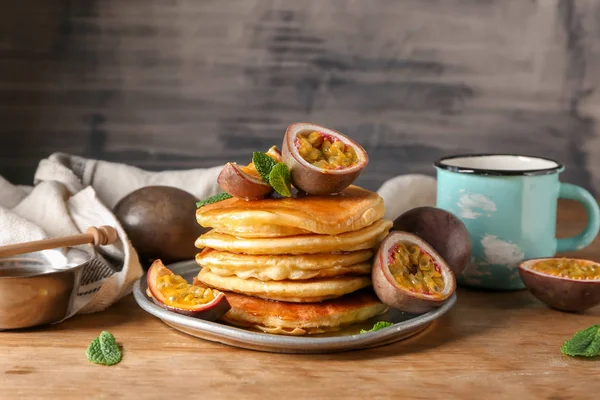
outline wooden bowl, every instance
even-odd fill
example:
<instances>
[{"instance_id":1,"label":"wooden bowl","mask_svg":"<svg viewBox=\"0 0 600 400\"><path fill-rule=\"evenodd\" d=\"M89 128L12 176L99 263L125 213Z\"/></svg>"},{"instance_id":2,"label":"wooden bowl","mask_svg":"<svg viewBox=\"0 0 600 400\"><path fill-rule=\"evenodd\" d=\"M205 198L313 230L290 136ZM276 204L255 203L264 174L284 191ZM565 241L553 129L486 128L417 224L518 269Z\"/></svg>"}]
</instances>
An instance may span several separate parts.
<instances>
[{"instance_id":1,"label":"wooden bowl","mask_svg":"<svg viewBox=\"0 0 600 400\"><path fill-rule=\"evenodd\" d=\"M0 330L26 328L60 321L66 317L76 296L80 285L83 268L91 261L91 255L81 250L70 248L47 250L15 256L0 258Z\"/></svg>"}]
</instances>

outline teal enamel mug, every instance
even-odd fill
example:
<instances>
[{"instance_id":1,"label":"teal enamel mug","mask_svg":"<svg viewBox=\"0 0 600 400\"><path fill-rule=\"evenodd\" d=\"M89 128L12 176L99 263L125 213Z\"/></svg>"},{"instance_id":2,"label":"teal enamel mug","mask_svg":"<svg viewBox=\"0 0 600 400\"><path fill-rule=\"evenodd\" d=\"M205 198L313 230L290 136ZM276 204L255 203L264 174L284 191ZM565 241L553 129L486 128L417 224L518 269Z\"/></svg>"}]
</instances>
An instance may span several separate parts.
<instances>
[{"instance_id":1,"label":"teal enamel mug","mask_svg":"<svg viewBox=\"0 0 600 400\"><path fill-rule=\"evenodd\" d=\"M600 210L597 202L589 192L581 187L559 181L559 175L564 169L564 165L552 160L538 157L495 154L476 154L445 157L435 162L437 173L437 207L450 211L462 220L468 230L472 240L472 259L457 280L460 285L489 289L511 290L525 287L519 276L517 264L525 259L554 256L556 253L579 250L589 245L597 235L600 228ZM574 237L556 239L557 202L559 198L572 199L583 204L587 212L587 225L580 234Z\"/></svg>"}]
</instances>

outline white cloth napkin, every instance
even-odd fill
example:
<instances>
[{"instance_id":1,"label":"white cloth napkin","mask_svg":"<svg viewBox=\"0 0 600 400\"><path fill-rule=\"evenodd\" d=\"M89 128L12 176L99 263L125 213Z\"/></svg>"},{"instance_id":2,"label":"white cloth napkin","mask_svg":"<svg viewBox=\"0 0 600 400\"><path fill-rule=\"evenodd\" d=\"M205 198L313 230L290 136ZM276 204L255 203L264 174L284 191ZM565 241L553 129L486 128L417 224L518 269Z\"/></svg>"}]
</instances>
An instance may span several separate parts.
<instances>
[{"instance_id":1,"label":"white cloth napkin","mask_svg":"<svg viewBox=\"0 0 600 400\"><path fill-rule=\"evenodd\" d=\"M24 186L14 185L0 177L0 245L18 243L85 232L89 226L111 225L116 228L120 238L115 244L94 249L90 246L79 246L94 255L93 260L83 273L81 288L66 319L78 313L91 313L103 310L131 292L133 283L144 274L137 254L123 229L112 212L113 207L122 197L143 186L158 185L172 186L185 190L200 199L211 196L221 191L215 180L223 166L177 171L149 172L129 165L89 159L62 153L56 153L40 162L34 177L34 186ZM398 176L385 182L378 191L383 198L386 206L385 218L394 219L403 212L417 206L435 204L436 182L432 177L412 174Z\"/></svg>"}]
</instances>

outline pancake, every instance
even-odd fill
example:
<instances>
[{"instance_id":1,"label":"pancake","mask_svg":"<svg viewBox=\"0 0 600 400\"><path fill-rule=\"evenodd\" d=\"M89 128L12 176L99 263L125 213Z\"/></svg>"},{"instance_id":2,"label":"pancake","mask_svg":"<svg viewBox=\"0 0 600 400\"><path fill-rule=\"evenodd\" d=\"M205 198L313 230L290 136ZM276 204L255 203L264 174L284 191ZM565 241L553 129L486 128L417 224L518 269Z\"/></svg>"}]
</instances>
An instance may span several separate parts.
<instances>
[{"instance_id":1,"label":"pancake","mask_svg":"<svg viewBox=\"0 0 600 400\"><path fill-rule=\"evenodd\" d=\"M313 232L293 227L278 225L241 225L227 221L225 222L214 227L217 232L234 235L234 236L246 238L259 238L261 237L266 238L279 237L292 236L306 234L310 234Z\"/></svg>"},{"instance_id":2,"label":"pancake","mask_svg":"<svg viewBox=\"0 0 600 400\"><path fill-rule=\"evenodd\" d=\"M216 275L223 276L235 276L241 279L247 279L254 278L263 281L300 280L327 278L332 278L342 276L352 276L371 275L372 263L361 263L344 267L340 266L336 267L314 270L299 270L292 268L286 269L277 267L273 267L262 269L259 267L254 267L247 269L230 269L217 266L215 267L203 267Z\"/></svg>"},{"instance_id":3,"label":"pancake","mask_svg":"<svg viewBox=\"0 0 600 400\"><path fill-rule=\"evenodd\" d=\"M332 277L344 275L360 275L369 274L371 270L371 259L374 252L367 250L354 252L305 255L254 255L223 252L207 248L196 255L196 261L199 265L217 275L226 276L234 275L242 279L255 278L263 281L272 280L301 280L306 279Z\"/></svg>"},{"instance_id":4,"label":"pancake","mask_svg":"<svg viewBox=\"0 0 600 400\"><path fill-rule=\"evenodd\" d=\"M377 220L383 217L385 210L383 200L378 194L356 186L350 186L337 195L319 196L307 196L295 198L272 198L249 201L236 198L229 199L201 207L195 212L198 223L204 227L211 227L217 232L243 237L274 237L294 235L309 233L332 235L358 230L370 225Z\"/></svg>"},{"instance_id":5,"label":"pancake","mask_svg":"<svg viewBox=\"0 0 600 400\"><path fill-rule=\"evenodd\" d=\"M222 320L233 325L261 330L268 333L290 335L309 335L335 331L354 323L362 322L385 312L388 308L379 301L371 289L365 289L340 298L319 303L293 303L275 302L229 292L224 292L232 308L223 316Z\"/></svg>"},{"instance_id":6,"label":"pancake","mask_svg":"<svg viewBox=\"0 0 600 400\"><path fill-rule=\"evenodd\" d=\"M311 234L298 236L275 238L239 238L211 230L197 239L195 245L199 248L210 248L218 250L239 253L263 255L298 254L310 254L344 252L348 252L376 248L392 226L391 221L381 219L360 230L344 233L337 236Z\"/></svg>"},{"instance_id":7,"label":"pancake","mask_svg":"<svg viewBox=\"0 0 600 400\"><path fill-rule=\"evenodd\" d=\"M198 281L209 287L215 288L219 290L240 293L271 300L290 302L318 302L339 297L371 285L371 276L362 276L315 279L303 281L286 280L282 281L268 281L264 282L253 278L243 279L233 276L219 276L203 268L197 275Z\"/></svg>"}]
</instances>

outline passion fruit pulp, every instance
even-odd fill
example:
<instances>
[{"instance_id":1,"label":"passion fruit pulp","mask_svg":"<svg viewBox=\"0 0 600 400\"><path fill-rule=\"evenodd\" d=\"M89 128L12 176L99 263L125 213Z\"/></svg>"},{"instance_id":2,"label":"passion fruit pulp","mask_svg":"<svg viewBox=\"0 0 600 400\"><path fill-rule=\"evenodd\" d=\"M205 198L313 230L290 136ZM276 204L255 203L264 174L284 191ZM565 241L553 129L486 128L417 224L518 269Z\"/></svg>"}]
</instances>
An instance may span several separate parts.
<instances>
[{"instance_id":1,"label":"passion fruit pulp","mask_svg":"<svg viewBox=\"0 0 600 400\"><path fill-rule=\"evenodd\" d=\"M377 295L382 302L392 308L409 313L417 314L427 312L441 306L454 292L456 288L456 281L451 269L434 248L417 236L408 232L394 231L388 234L381 244L375 258L372 273L373 286Z\"/></svg>"},{"instance_id":2,"label":"passion fruit pulp","mask_svg":"<svg viewBox=\"0 0 600 400\"><path fill-rule=\"evenodd\" d=\"M147 281L148 291L154 303L168 310L181 314L211 321L217 320L227 312L231 308L224 294L217 290L209 288L204 288L190 284L182 276L176 275L163 264L161 260L156 260L149 269L147 275Z\"/></svg>"},{"instance_id":3,"label":"passion fruit pulp","mask_svg":"<svg viewBox=\"0 0 600 400\"><path fill-rule=\"evenodd\" d=\"M298 134L295 140L295 144L298 148L298 152L304 160L319 168L328 169L339 169L355 165L359 161L355 149L336 138L318 131L313 131L306 134Z\"/></svg>"},{"instance_id":4,"label":"passion fruit pulp","mask_svg":"<svg viewBox=\"0 0 600 400\"><path fill-rule=\"evenodd\" d=\"M397 230L412 233L418 236L434 248L446 262L450 267L456 276L460 275L471 258L472 244L472 239L464 223L456 216L450 212L436 207L424 206L414 208L404 213L394 220L393 230Z\"/></svg>"},{"instance_id":5,"label":"passion fruit pulp","mask_svg":"<svg viewBox=\"0 0 600 400\"><path fill-rule=\"evenodd\" d=\"M258 172L253 162L244 167L232 162L228 162L224 167L217 178L217 182L223 191L235 197L250 200L263 198L272 193L273 189L270 184L264 181ZM282 158L280 152L275 145L265 153L277 162L281 162Z\"/></svg>"},{"instance_id":6,"label":"passion fruit pulp","mask_svg":"<svg viewBox=\"0 0 600 400\"><path fill-rule=\"evenodd\" d=\"M368 156L365 150L357 142L338 132L319 125L308 123L294 123L289 126L286 132L282 148L282 157L290 170L293 185L299 190L309 194L320 195L335 194L340 192L354 182L368 163Z\"/></svg>"},{"instance_id":7,"label":"passion fruit pulp","mask_svg":"<svg viewBox=\"0 0 600 400\"><path fill-rule=\"evenodd\" d=\"M398 285L405 289L413 292L417 291L427 294L438 294L442 292L444 285L439 265L434 261L431 256L416 245L408 245L398 242L390 250L388 257L388 266Z\"/></svg>"},{"instance_id":8,"label":"passion fruit pulp","mask_svg":"<svg viewBox=\"0 0 600 400\"><path fill-rule=\"evenodd\" d=\"M600 264L589 260L566 258L541 258L527 260L519 264L519 272L521 279L534 296L552 308L563 311L572 312L580 312L600 304Z\"/></svg>"}]
</instances>

